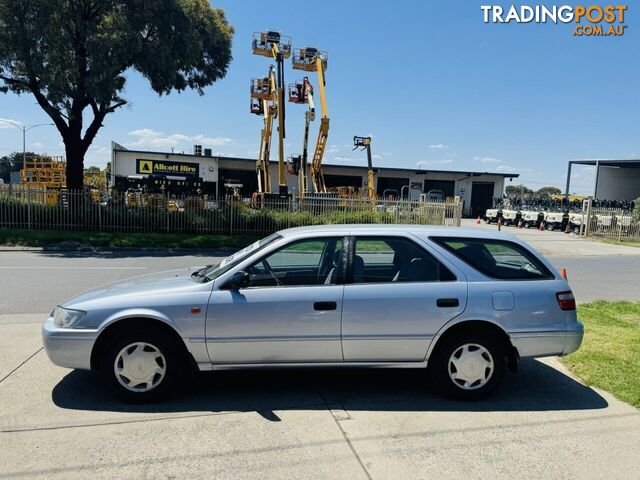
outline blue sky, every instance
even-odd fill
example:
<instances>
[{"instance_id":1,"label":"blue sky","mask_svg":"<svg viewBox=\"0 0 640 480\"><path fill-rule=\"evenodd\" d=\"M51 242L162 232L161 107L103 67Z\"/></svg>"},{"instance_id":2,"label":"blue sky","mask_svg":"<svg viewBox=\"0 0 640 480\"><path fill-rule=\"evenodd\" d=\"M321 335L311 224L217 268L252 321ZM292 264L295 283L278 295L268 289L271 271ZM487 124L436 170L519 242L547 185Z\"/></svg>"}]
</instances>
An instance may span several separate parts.
<instances>
[{"instance_id":1,"label":"blue sky","mask_svg":"<svg viewBox=\"0 0 640 480\"><path fill-rule=\"evenodd\" d=\"M327 1L312 3L282 1L267 9L264 2L228 0L213 3L224 9L236 31L228 76L198 95L192 92L158 97L137 73L129 72L125 95L131 104L108 117L87 157L86 165L104 166L110 158L110 140L139 149L189 151L196 142L221 154L248 157L256 156L262 119L249 113L248 84L251 77L265 75L270 60L250 54L251 32L273 28L292 36L294 47L313 45L329 52L327 78L328 105L331 127L325 162L365 166L365 153L351 150L352 135L372 135L375 165L435 169L516 172L529 186L564 185L567 160L581 158L640 157L640 17L632 3L626 16L627 30L623 37L582 38L572 36L572 25L483 24L480 3L469 0L384 2L380 1ZM0 117L29 124L49 121L30 96L0 95ZM304 106L288 104L286 154L298 153L301 148ZM28 148L53 154L62 154L60 139L54 127L39 127L28 133ZM23 148L19 130L0 125L0 155ZM574 172L572 191L590 192L593 172L583 166ZM287 63L286 82L301 78L303 72L292 70ZM319 124L317 120L312 132L313 141ZM493 2L508 6L511 2Z\"/></svg>"}]
</instances>

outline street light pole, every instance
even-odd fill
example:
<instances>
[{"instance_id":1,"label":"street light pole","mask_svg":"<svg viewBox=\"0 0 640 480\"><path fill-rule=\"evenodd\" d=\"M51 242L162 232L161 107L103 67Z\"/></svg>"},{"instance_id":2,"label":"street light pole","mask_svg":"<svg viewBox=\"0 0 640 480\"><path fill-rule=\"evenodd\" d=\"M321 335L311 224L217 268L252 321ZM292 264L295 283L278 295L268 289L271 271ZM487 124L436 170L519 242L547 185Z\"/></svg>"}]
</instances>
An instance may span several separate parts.
<instances>
[{"instance_id":1,"label":"street light pole","mask_svg":"<svg viewBox=\"0 0 640 480\"><path fill-rule=\"evenodd\" d=\"M0 122L8 124L13 126L18 129L22 131L23 143L23 157L22 155L23 163L23 167L26 157L26 132L34 128L41 126L47 126L45 125L53 126L53 123L46 123L27 125L21 125L14 122L8 120L0 119Z\"/></svg>"}]
</instances>

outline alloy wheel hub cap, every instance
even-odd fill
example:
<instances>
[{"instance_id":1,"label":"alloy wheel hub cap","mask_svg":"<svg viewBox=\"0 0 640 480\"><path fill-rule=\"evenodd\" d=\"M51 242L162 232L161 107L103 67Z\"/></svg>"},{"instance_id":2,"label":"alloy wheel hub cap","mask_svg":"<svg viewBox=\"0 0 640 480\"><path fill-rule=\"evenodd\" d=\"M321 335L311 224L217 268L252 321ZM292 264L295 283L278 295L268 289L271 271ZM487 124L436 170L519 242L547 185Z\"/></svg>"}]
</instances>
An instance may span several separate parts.
<instances>
[{"instance_id":1,"label":"alloy wheel hub cap","mask_svg":"<svg viewBox=\"0 0 640 480\"><path fill-rule=\"evenodd\" d=\"M162 380L166 373L166 364L165 357L157 347L151 344L143 342L135 342L124 347L117 355L114 364L114 373L119 383L128 390L138 392L143 392L148 391L156 387Z\"/></svg>"},{"instance_id":2,"label":"alloy wheel hub cap","mask_svg":"<svg viewBox=\"0 0 640 480\"><path fill-rule=\"evenodd\" d=\"M484 346L477 344L469 343L461 346L456 349L449 358L448 367L448 372L451 379L456 386L465 390L474 390L480 388L488 383L493 374L494 368L494 361L489 351Z\"/></svg>"}]
</instances>

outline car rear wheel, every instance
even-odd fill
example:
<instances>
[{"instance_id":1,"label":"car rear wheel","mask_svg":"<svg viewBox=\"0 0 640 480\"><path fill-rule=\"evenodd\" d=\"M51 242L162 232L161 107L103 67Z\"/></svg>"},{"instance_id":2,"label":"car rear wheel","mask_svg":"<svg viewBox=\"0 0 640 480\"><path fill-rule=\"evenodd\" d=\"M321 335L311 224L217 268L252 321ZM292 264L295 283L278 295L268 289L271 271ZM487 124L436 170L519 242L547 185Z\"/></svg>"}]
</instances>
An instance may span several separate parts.
<instances>
[{"instance_id":1,"label":"car rear wheel","mask_svg":"<svg viewBox=\"0 0 640 480\"><path fill-rule=\"evenodd\" d=\"M546 226L546 230L550 231L554 231L555 227L555 225L551 223L547 223Z\"/></svg>"},{"instance_id":2,"label":"car rear wheel","mask_svg":"<svg viewBox=\"0 0 640 480\"><path fill-rule=\"evenodd\" d=\"M493 336L480 332L467 332L443 339L443 343L439 345L429 361L431 378L442 391L449 396L464 400L476 400L484 397L496 388L504 375L506 362L505 353L499 342Z\"/></svg>"},{"instance_id":3,"label":"car rear wheel","mask_svg":"<svg viewBox=\"0 0 640 480\"><path fill-rule=\"evenodd\" d=\"M184 368L182 356L173 339L161 332L124 332L113 339L104 351L100 363L100 372L103 380L114 393L127 402L141 403L156 401L166 396L169 392L173 391Z\"/></svg>"}]
</instances>

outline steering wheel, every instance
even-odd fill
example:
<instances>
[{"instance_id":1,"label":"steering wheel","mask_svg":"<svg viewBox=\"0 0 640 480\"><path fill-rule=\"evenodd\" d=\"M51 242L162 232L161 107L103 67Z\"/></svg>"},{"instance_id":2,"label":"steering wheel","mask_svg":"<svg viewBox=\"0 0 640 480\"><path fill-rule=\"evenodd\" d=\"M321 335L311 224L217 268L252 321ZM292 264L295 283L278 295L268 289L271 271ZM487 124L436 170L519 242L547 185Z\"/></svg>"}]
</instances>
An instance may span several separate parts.
<instances>
[{"instance_id":1,"label":"steering wheel","mask_svg":"<svg viewBox=\"0 0 640 480\"><path fill-rule=\"evenodd\" d=\"M266 259L262 259L262 264L264 268L267 272L273 279L278 286L282 286L283 284L275 274Z\"/></svg>"}]
</instances>

